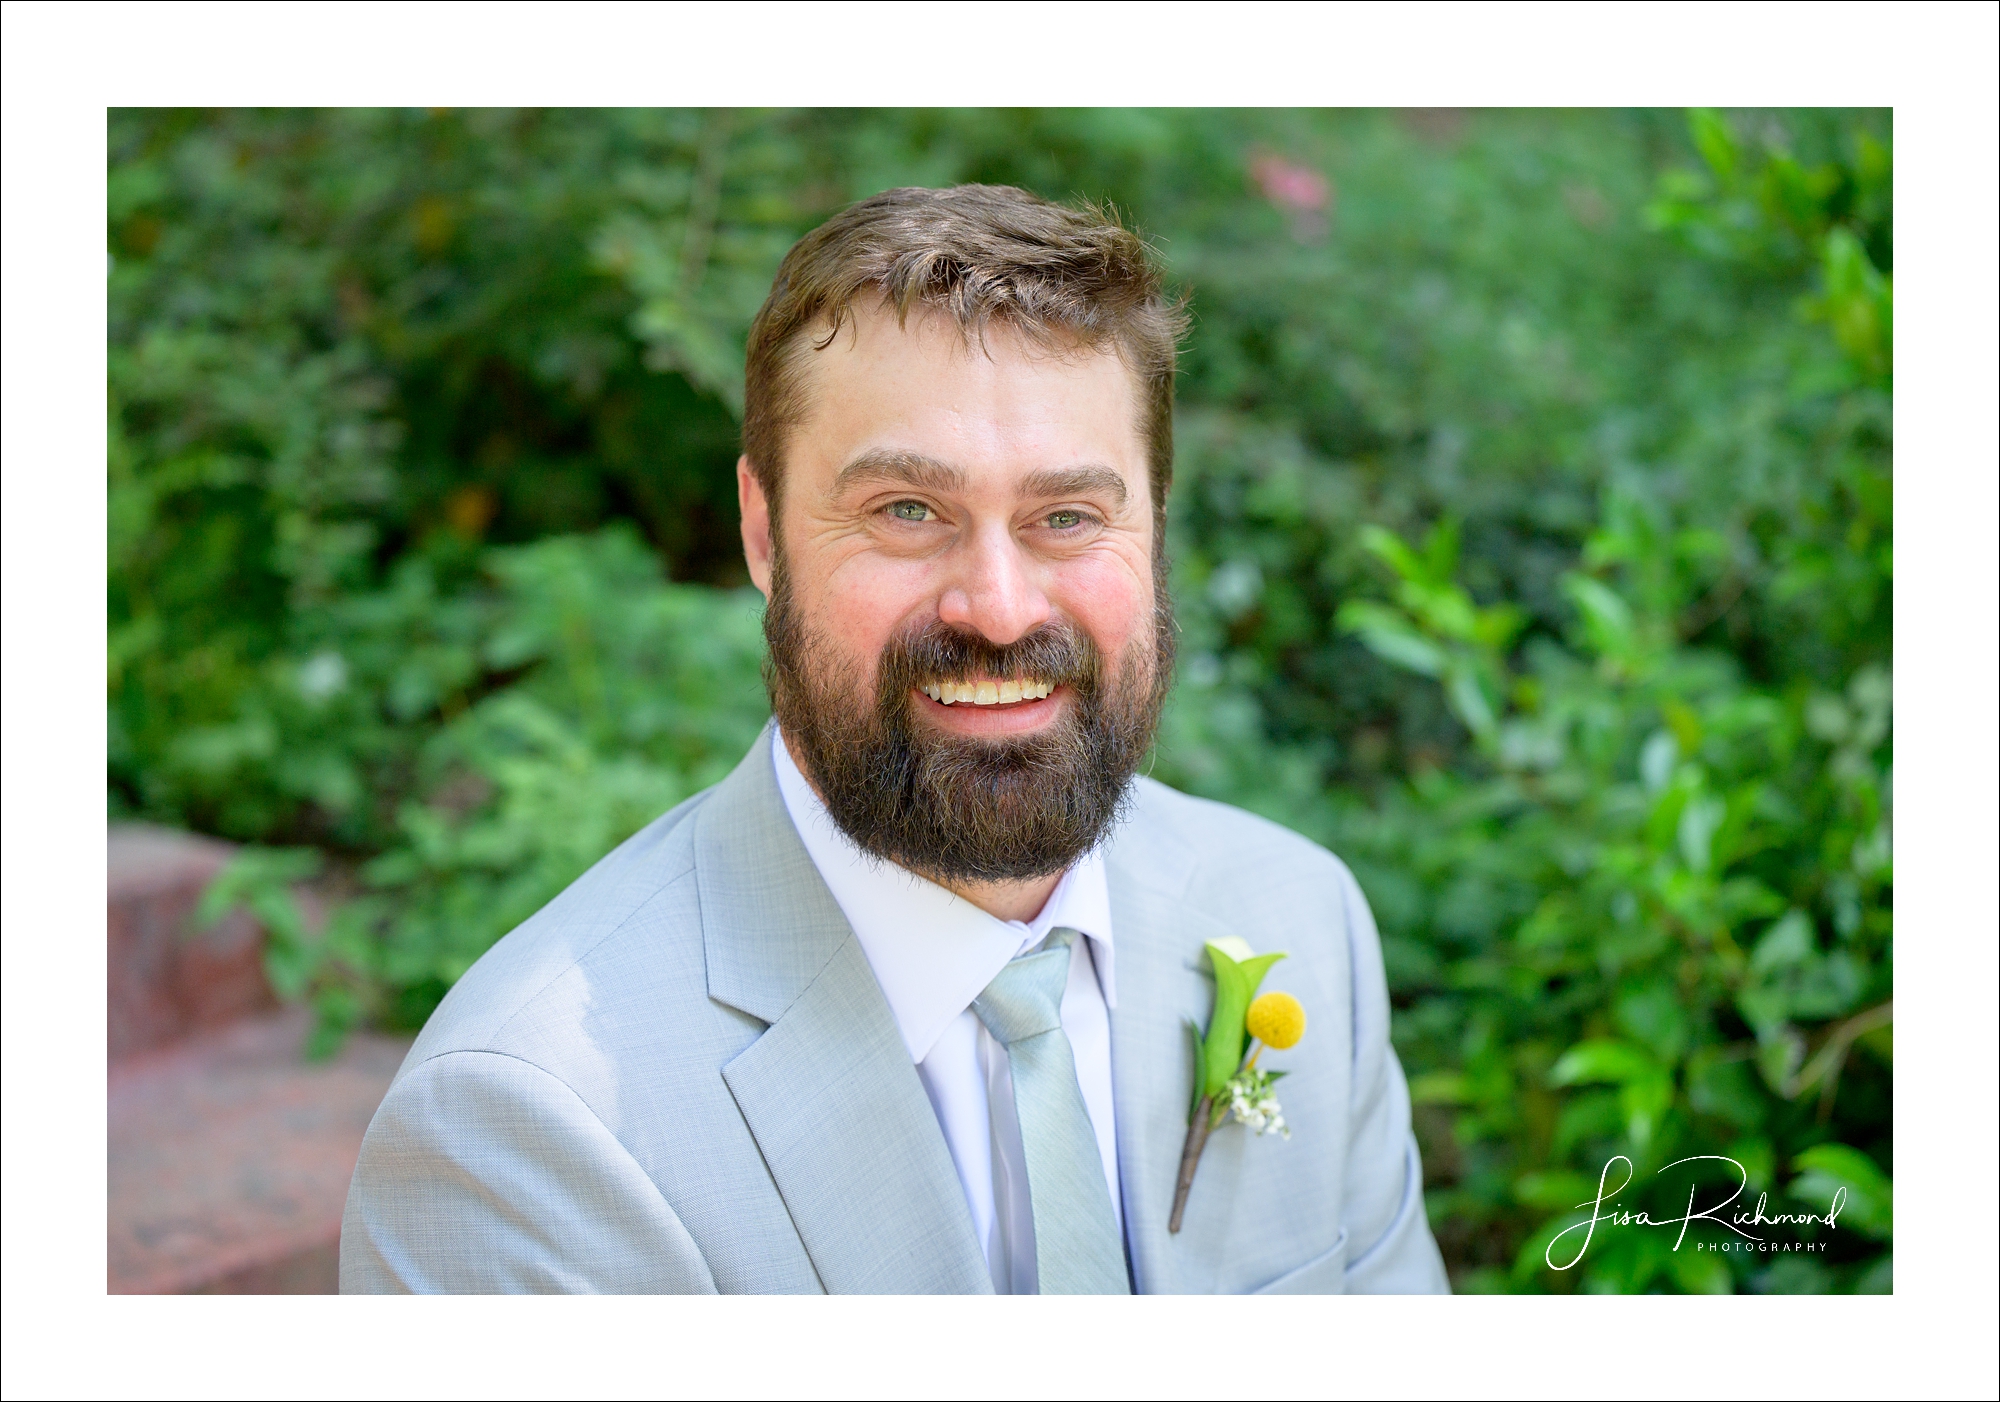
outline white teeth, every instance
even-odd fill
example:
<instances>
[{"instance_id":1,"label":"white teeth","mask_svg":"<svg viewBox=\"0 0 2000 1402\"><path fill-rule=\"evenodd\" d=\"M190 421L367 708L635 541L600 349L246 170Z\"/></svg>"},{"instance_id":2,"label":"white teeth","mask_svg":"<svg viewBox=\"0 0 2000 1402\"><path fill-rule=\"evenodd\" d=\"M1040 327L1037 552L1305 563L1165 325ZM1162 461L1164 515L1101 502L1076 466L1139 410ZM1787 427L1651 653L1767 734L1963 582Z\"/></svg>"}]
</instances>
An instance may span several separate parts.
<instances>
[{"instance_id":1,"label":"white teeth","mask_svg":"<svg viewBox=\"0 0 2000 1402\"><path fill-rule=\"evenodd\" d=\"M989 705L1010 704L1047 698L1055 688L1052 683L1008 680L997 683L989 681L962 683L941 682L925 684L920 688L927 697L944 705L963 704Z\"/></svg>"}]
</instances>

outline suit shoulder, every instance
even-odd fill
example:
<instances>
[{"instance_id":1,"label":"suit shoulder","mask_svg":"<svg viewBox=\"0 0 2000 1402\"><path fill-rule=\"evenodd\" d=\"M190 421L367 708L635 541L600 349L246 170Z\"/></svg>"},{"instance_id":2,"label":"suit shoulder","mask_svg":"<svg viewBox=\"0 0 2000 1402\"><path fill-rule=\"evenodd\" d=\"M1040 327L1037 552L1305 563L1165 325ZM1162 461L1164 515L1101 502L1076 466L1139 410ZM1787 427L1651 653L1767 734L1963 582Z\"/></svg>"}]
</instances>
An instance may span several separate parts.
<instances>
[{"instance_id":1,"label":"suit shoulder","mask_svg":"<svg viewBox=\"0 0 2000 1402\"><path fill-rule=\"evenodd\" d=\"M1129 821L1107 856L1116 889L1152 891L1265 949L1280 930L1288 953L1317 969L1320 995L1329 1007L1353 1007L1362 998L1386 1026L1387 1007L1378 931L1366 897L1348 866L1325 847L1278 823L1227 804L1190 796L1144 780ZM1302 972L1293 965L1282 984Z\"/></svg>"},{"instance_id":2,"label":"suit shoulder","mask_svg":"<svg viewBox=\"0 0 2000 1402\"><path fill-rule=\"evenodd\" d=\"M683 802L615 848L545 906L488 949L457 982L425 1025L405 1064L406 1070L429 1058L455 1050L476 1050L490 1046L502 1028L562 977L641 916L651 939L669 944L682 940L698 947L700 936L698 901L694 892L693 823L687 822L712 790Z\"/></svg>"},{"instance_id":3,"label":"suit shoulder","mask_svg":"<svg viewBox=\"0 0 2000 1402\"><path fill-rule=\"evenodd\" d=\"M1353 881L1345 864L1333 853L1310 838L1271 820L1229 804L1185 794L1150 778L1135 779L1130 817L1121 841L1136 840L1161 857L1163 847L1175 847L1188 875L1224 873L1232 880L1320 878L1342 884Z\"/></svg>"}]
</instances>

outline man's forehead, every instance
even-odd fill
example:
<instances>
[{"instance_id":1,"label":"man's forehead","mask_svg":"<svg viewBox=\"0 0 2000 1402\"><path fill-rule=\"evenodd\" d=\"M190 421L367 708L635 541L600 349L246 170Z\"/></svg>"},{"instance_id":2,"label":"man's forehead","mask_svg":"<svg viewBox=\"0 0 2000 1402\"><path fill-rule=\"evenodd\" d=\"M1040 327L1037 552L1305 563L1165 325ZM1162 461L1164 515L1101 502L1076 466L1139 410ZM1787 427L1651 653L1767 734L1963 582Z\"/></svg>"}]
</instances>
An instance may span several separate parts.
<instances>
[{"instance_id":1,"label":"man's forehead","mask_svg":"<svg viewBox=\"0 0 2000 1402\"><path fill-rule=\"evenodd\" d=\"M901 325L891 308L871 307L829 340L807 340L799 385L803 401L799 426L818 450L822 470L837 473L836 491L865 476L890 477L948 489L951 473L991 457L980 449L996 436L1027 448L1029 458L1051 452L1060 461L1024 463L1034 471L1097 469L1119 479L1143 466L1140 385L1115 349L1045 348L1004 322L994 322L970 340L950 317L934 309L918 309Z\"/></svg>"}]
</instances>

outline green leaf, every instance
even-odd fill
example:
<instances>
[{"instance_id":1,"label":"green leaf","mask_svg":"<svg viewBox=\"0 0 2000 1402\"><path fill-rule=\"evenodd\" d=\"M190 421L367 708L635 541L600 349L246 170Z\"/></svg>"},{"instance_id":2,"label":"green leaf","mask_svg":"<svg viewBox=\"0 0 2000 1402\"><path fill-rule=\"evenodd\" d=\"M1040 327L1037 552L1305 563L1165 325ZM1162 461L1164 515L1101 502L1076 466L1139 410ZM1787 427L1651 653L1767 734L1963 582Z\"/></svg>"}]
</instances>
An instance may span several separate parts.
<instances>
[{"instance_id":1,"label":"green leaf","mask_svg":"<svg viewBox=\"0 0 2000 1402\"><path fill-rule=\"evenodd\" d=\"M1426 576L1433 581L1446 582L1452 579L1458 568L1460 544L1460 528L1456 519L1446 516L1437 522L1427 536L1424 549L1423 564Z\"/></svg>"},{"instance_id":2,"label":"green leaf","mask_svg":"<svg viewBox=\"0 0 2000 1402\"><path fill-rule=\"evenodd\" d=\"M1409 1083L1412 1104L1432 1104L1461 1105L1471 1103L1472 1098L1469 1078L1461 1072L1433 1071L1414 1076Z\"/></svg>"},{"instance_id":3,"label":"green leaf","mask_svg":"<svg viewBox=\"0 0 2000 1402\"><path fill-rule=\"evenodd\" d=\"M1726 801L1713 796L1699 796L1692 799L1683 807L1677 827L1677 841L1683 859L1691 870L1705 873L1711 869L1713 855L1712 843L1716 832L1721 828L1728 811Z\"/></svg>"},{"instance_id":4,"label":"green leaf","mask_svg":"<svg viewBox=\"0 0 2000 1402\"><path fill-rule=\"evenodd\" d=\"M1496 726L1495 710L1478 676L1469 668L1453 667L1447 677L1445 690L1454 712L1475 735L1487 736Z\"/></svg>"},{"instance_id":5,"label":"green leaf","mask_svg":"<svg viewBox=\"0 0 2000 1402\"><path fill-rule=\"evenodd\" d=\"M1757 975L1766 976L1806 965L1816 952L1816 942L1811 920L1804 912L1794 909L1772 924L1757 941L1751 957L1750 968Z\"/></svg>"},{"instance_id":6,"label":"green leaf","mask_svg":"<svg viewBox=\"0 0 2000 1402\"><path fill-rule=\"evenodd\" d=\"M1578 1172L1566 1170L1533 1172L1523 1175L1515 1181L1513 1189L1515 1199L1524 1205L1541 1211L1567 1212L1594 1202L1597 1186L1596 1181Z\"/></svg>"},{"instance_id":7,"label":"green leaf","mask_svg":"<svg viewBox=\"0 0 2000 1402\"><path fill-rule=\"evenodd\" d=\"M1356 600L1342 605L1336 615L1341 630L1359 635L1364 645L1388 662L1421 675L1435 677L1443 674L1446 664L1445 653L1411 624L1404 615L1379 604Z\"/></svg>"},{"instance_id":8,"label":"green leaf","mask_svg":"<svg viewBox=\"0 0 2000 1402\"><path fill-rule=\"evenodd\" d=\"M1550 1083L1559 1086L1598 1083L1623 1084L1632 1081L1656 1077L1659 1073L1658 1063L1644 1051L1625 1043L1606 1039L1581 1042L1563 1054L1549 1074Z\"/></svg>"},{"instance_id":9,"label":"green leaf","mask_svg":"<svg viewBox=\"0 0 2000 1402\"><path fill-rule=\"evenodd\" d=\"M1641 1147L1650 1144L1673 1104L1675 1089L1671 1074L1660 1068L1651 1075L1627 1080L1620 1085L1619 1094L1620 1109L1624 1116L1626 1132L1634 1144Z\"/></svg>"},{"instance_id":10,"label":"green leaf","mask_svg":"<svg viewBox=\"0 0 2000 1402\"><path fill-rule=\"evenodd\" d=\"M324 864L324 856L313 848L270 848L248 845L234 854L203 892L197 904L193 923L197 929L210 929L234 910L248 905L258 898L275 893L288 897L290 884L317 876Z\"/></svg>"},{"instance_id":11,"label":"green leaf","mask_svg":"<svg viewBox=\"0 0 2000 1402\"><path fill-rule=\"evenodd\" d=\"M1205 1070L1205 1050L1201 1027L1192 1018L1184 1022L1190 1038L1192 1058L1191 1096L1188 1113L1191 1122L1199 1106L1201 1099L1207 1094Z\"/></svg>"},{"instance_id":12,"label":"green leaf","mask_svg":"<svg viewBox=\"0 0 2000 1402\"><path fill-rule=\"evenodd\" d=\"M310 1062L326 1061L337 1055L347 1037L360 1020L361 1004L351 990L343 988L325 989L313 999L315 1022L303 1050L304 1058Z\"/></svg>"},{"instance_id":13,"label":"green leaf","mask_svg":"<svg viewBox=\"0 0 2000 1402\"><path fill-rule=\"evenodd\" d=\"M1581 613L1592 649L1601 657L1624 658L1632 652L1634 619L1631 607L1620 595L1603 583L1586 575L1572 573L1564 578L1563 589Z\"/></svg>"},{"instance_id":14,"label":"green leaf","mask_svg":"<svg viewBox=\"0 0 2000 1402\"><path fill-rule=\"evenodd\" d=\"M1687 1294L1733 1294L1735 1289L1733 1277L1723 1259L1716 1255L1684 1249L1671 1255L1668 1267L1681 1291Z\"/></svg>"},{"instance_id":15,"label":"green leaf","mask_svg":"<svg viewBox=\"0 0 2000 1402\"><path fill-rule=\"evenodd\" d=\"M1854 1294L1876 1294L1887 1295L1893 1293L1893 1259L1891 1253L1885 1253L1865 1267L1857 1276L1852 1286Z\"/></svg>"},{"instance_id":16,"label":"green leaf","mask_svg":"<svg viewBox=\"0 0 2000 1402\"><path fill-rule=\"evenodd\" d=\"M1690 1041L1689 1014L1677 995L1679 990L1664 980L1631 983L1621 991L1613 1006L1613 1014L1618 1024L1635 1042L1647 1048L1664 1064L1676 1064Z\"/></svg>"},{"instance_id":17,"label":"green leaf","mask_svg":"<svg viewBox=\"0 0 2000 1402\"><path fill-rule=\"evenodd\" d=\"M1704 161L1716 175L1726 181L1735 176L1738 160L1738 150L1734 135L1720 113L1711 108L1695 108L1689 110L1688 119L1691 138Z\"/></svg>"},{"instance_id":18,"label":"green leaf","mask_svg":"<svg viewBox=\"0 0 2000 1402\"><path fill-rule=\"evenodd\" d=\"M1264 954L1239 962L1212 940L1205 945L1216 976L1216 1001L1203 1045L1202 1095L1218 1095L1235 1074L1243 1058L1246 1040L1245 1020L1249 1006L1264 975L1273 964L1286 957L1283 953Z\"/></svg>"},{"instance_id":19,"label":"green leaf","mask_svg":"<svg viewBox=\"0 0 2000 1402\"><path fill-rule=\"evenodd\" d=\"M1864 992L1865 975L1861 965L1848 949L1821 952L1811 918L1796 908L1777 921L1759 938L1749 961L1750 976L1737 996L1738 1008L1754 1028L1769 1029L1788 1019L1811 1020L1837 1016L1853 1007Z\"/></svg>"},{"instance_id":20,"label":"green leaf","mask_svg":"<svg viewBox=\"0 0 2000 1402\"><path fill-rule=\"evenodd\" d=\"M1831 326L1840 345L1865 374L1886 378L1892 368L1892 282L1874 268L1863 245L1847 228L1835 227L1826 234L1822 256L1822 294L1814 308Z\"/></svg>"},{"instance_id":21,"label":"green leaf","mask_svg":"<svg viewBox=\"0 0 2000 1402\"><path fill-rule=\"evenodd\" d=\"M1394 533L1378 526L1369 525L1363 527L1359 534L1359 540L1363 548L1389 565L1399 577L1406 581L1418 583L1430 582L1433 578L1429 562Z\"/></svg>"},{"instance_id":22,"label":"green leaf","mask_svg":"<svg viewBox=\"0 0 2000 1402\"><path fill-rule=\"evenodd\" d=\"M1789 1185L1789 1193L1826 1212L1839 1203L1835 1226L1850 1226L1876 1239L1888 1240L1893 1233L1893 1194L1891 1181L1870 1156L1846 1144L1828 1143L1813 1147L1794 1157L1793 1165L1800 1175Z\"/></svg>"}]
</instances>

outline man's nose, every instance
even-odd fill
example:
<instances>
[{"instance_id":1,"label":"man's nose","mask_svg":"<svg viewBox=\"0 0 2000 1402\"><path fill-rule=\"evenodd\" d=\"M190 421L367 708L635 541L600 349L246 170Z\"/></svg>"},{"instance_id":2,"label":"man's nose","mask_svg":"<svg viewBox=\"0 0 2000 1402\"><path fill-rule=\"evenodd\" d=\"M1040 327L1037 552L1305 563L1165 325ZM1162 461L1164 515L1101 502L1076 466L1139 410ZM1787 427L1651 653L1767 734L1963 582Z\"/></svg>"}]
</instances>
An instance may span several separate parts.
<instances>
[{"instance_id":1,"label":"man's nose","mask_svg":"<svg viewBox=\"0 0 2000 1402\"><path fill-rule=\"evenodd\" d=\"M1019 542L1004 525L980 529L952 552L949 577L938 603L939 619L946 624L977 631L991 643L1004 646L1018 640L1049 620L1054 610Z\"/></svg>"}]
</instances>

